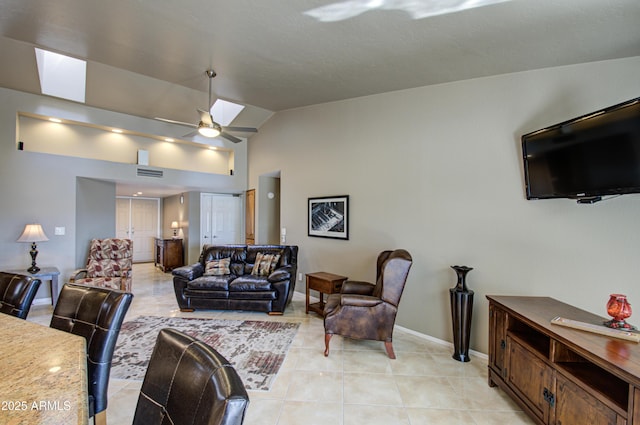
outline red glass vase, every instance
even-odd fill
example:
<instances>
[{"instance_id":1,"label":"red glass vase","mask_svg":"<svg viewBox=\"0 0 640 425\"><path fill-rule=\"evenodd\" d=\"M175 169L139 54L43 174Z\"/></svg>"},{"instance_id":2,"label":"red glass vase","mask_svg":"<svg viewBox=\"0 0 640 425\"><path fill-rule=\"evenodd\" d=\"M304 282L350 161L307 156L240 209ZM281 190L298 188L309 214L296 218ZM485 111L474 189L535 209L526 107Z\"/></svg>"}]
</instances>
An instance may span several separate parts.
<instances>
[{"instance_id":1,"label":"red glass vase","mask_svg":"<svg viewBox=\"0 0 640 425\"><path fill-rule=\"evenodd\" d=\"M605 326L616 329L635 330L635 327L627 323L625 320L631 316L632 312L631 306L627 299L626 295L618 294L611 294L608 302L607 303L607 312L612 318L611 320L604 322Z\"/></svg>"}]
</instances>

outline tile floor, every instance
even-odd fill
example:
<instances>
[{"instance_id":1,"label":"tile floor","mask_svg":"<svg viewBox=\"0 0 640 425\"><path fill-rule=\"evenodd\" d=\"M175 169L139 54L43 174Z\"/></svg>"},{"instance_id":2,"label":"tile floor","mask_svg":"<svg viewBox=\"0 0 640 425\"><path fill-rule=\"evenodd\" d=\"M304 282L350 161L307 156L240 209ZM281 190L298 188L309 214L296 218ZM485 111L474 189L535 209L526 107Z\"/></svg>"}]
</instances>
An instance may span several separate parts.
<instances>
[{"instance_id":1,"label":"tile floor","mask_svg":"<svg viewBox=\"0 0 640 425\"><path fill-rule=\"evenodd\" d=\"M500 389L488 387L486 359L475 357L469 363L461 363L451 359L451 348L400 330L394 332L395 361L388 359L382 343L371 341L352 341L336 336L332 337L330 357L324 358L323 325L321 318L313 313L305 314L304 296L298 292L283 316L269 316L263 313L207 311L181 313L177 308L170 274L163 273L149 264L135 264L133 275L134 300L126 317L149 315L291 321L301 321L300 329L274 384L270 391L249 391L250 403L244 425L345 425L500 424L534 424ZM136 381L111 379L107 415L108 425L131 424L141 383ZM45 305L33 305L28 319L48 326L53 308Z\"/></svg>"}]
</instances>

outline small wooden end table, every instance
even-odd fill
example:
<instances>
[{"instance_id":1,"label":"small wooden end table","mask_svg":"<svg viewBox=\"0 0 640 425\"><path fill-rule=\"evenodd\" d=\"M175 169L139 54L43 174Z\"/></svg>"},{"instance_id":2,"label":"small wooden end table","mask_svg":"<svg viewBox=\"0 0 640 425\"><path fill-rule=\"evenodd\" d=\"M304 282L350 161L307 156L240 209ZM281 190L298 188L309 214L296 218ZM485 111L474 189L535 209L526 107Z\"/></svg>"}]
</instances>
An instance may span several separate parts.
<instances>
[{"instance_id":1,"label":"small wooden end table","mask_svg":"<svg viewBox=\"0 0 640 425\"><path fill-rule=\"evenodd\" d=\"M325 316L323 312L325 303L324 304L323 294L328 294L339 293L343 284L347 279L348 277L325 272L317 272L306 274L306 315L311 310L322 316ZM315 290L319 292L319 302L310 304L309 300L310 290Z\"/></svg>"}]
</instances>

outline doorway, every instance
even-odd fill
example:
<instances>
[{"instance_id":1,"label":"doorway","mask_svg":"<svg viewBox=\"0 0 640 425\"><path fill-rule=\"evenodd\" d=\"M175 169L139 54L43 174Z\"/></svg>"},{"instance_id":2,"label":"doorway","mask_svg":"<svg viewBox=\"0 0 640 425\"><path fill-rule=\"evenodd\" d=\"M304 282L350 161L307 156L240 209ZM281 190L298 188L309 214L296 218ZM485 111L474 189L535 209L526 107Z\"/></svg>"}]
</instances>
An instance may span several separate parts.
<instances>
[{"instance_id":1,"label":"doorway","mask_svg":"<svg viewBox=\"0 0 640 425\"><path fill-rule=\"evenodd\" d=\"M207 244L214 244L219 245L240 243L241 229L240 230L241 220L241 200L239 195L216 194L208 193L201 193L201 199L200 224L201 236L200 241L201 247Z\"/></svg>"},{"instance_id":2,"label":"doorway","mask_svg":"<svg viewBox=\"0 0 640 425\"><path fill-rule=\"evenodd\" d=\"M132 239L133 243L133 262L137 263L154 261L155 238L159 236L159 228L160 224L159 219L160 200L156 198L134 198L118 197L116 200L116 237Z\"/></svg>"}]
</instances>

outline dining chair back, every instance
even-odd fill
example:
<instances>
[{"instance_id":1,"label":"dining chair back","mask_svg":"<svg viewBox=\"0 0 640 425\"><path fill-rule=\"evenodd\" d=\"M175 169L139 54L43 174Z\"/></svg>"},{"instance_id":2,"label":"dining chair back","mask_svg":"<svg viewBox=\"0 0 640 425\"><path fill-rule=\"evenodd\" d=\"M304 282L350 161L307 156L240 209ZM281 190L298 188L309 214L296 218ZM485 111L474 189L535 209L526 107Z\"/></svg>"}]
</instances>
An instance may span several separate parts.
<instances>
[{"instance_id":1,"label":"dining chair back","mask_svg":"<svg viewBox=\"0 0 640 425\"><path fill-rule=\"evenodd\" d=\"M0 272L0 312L15 316L22 319L26 319L33 301L41 282L40 279L25 275L4 272Z\"/></svg>"},{"instance_id":2,"label":"dining chair back","mask_svg":"<svg viewBox=\"0 0 640 425\"><path fill-rule=\"evenodd\" d=\"M213 348L195 338L173 329L162 329L159 333L143 382L134 417L133 425L191 424L196 425L214 424L219 425L242 425L249 402L249 398L241 379L231 364Z\"/></svg>"},{"instance_id":3,"label":"dining chair back","mask_svg":"<svg viewBox=\"0 0 640 425\"><path fill-rule=\"evenodd\" d=\"M87 345L87 366L89 402L89 416L95 416L94 421L96 425L106 422L107 395L109 376L113 354L121 326L134 294L106 288L66 283L61 291L51 319L50 327L84 337Z\"/></svg>"}]
</instances>

